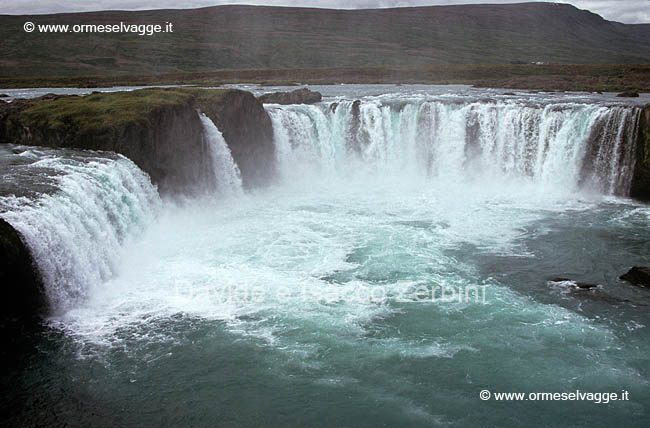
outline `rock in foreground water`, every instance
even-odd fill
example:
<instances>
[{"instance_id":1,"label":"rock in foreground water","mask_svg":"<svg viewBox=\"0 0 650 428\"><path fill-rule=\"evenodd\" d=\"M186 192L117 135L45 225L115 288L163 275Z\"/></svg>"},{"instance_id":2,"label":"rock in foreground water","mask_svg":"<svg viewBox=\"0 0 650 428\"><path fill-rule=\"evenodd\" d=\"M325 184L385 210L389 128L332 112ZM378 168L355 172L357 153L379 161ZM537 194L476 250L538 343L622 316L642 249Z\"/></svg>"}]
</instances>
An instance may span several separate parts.
<instances>
[{"instance_id":1,"label":"rock in foreground water","mask_svg":"<svg viewBox=\"0 0 650 428\"><path fill-rule=\"evenodd\" d=\"M585 289L597 288L599 285L591 283L580 282L567 278L555 278L549 281L549 282L574 288Z\"/></svg>"},{"instance_id":2,"label":"rock in foreground water","mask_svg":"<svg viewBox=\"0 0 650 428\"><path fill-rule=\"evenodd\" d=\"M650 268L636 266L632 268L627 272L619 278L631 283L635 285L641 286L650 287Z\"/></svg>"}]
</instances>

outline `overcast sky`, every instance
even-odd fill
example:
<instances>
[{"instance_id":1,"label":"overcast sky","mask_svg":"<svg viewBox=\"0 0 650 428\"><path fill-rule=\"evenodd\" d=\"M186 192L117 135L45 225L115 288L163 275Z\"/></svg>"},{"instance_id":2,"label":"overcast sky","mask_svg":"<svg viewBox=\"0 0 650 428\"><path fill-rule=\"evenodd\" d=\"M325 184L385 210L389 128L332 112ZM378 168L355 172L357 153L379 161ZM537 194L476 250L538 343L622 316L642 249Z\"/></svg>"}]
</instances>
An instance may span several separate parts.
<instances>
[{"instance_id":1,"label":"overcast sky","mask_svg":"<svg viewBox=\"0 0 650 428\"><path fill-rule=\"evenodd\" d=\"M248 4L342 8L350 9L355 8L392 7L480 3L518 3L526 0L181 0L29 0L0 0L0 14L34 14L105 10L109 9L132 10L171 8L191 8L227 4ZM607 19L627 23L650 23L650 0L557 0L556 3L570 3L582 9L587 9L599 14Z\"/></svg>"}]
</instances>

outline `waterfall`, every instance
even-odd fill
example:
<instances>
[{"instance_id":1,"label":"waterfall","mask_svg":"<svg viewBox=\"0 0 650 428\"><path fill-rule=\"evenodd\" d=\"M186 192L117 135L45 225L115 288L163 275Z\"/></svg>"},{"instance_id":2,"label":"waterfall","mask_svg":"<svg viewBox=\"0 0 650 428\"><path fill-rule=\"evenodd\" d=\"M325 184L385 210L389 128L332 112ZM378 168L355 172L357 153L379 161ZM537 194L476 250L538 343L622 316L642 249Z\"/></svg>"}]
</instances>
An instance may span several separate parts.
<instances>
[{"instance_id":1,"label":"waterfall","mask_svg":"<svg viewBox=\"0 0 650 428\"><path fill-rule=\"evenodd\" d=\"M114 276L117 272L123 245L142 230L155 214L160 202L156 189L151 183L149 177L132 162L123 156L106 154L105 158L99 154L76 156L65 153L56 153L44 157L25 167L26 173L38 178L32 181L51 180L50 191L34 198L14 195L0 197L0 215L22 234L34 257L44 282L45 289L52 311L63 311L86 299L95 287Z\"/></svg>"},{"instance_id":2,"label":"waterfall","mask_svg":"<svg viewBox=\"0 0 650 428\"><path fill-rule=\"evenodd\" d=\"M637 107L562 102L548 104L532 103L523 100L503 101L461 101L371 98L361 101L342 101L330 104L278 106L270 105L266 107L273 121L278 166L285 177L297 172L303 174L314 171L320 174L348 172L362 169L387 174L414 173L437 179L525 178L545 188L586 189L605 194L625 195L629 193L634 163L635 135L639 112Z\"/></svg>"},{"instance_id":3,"label":"waterfall","mask_svg":"<svg viewBox=\"0 0 650 428\"><path fill-rule=\"evenodd\" d=\"M223 136L211 119L201 112L200 117L204 130L204 139L207 149L210 166L210 188L215 189L220 193L225 194L240 194L242 191L242 181L239 169L234 160Z\"/></svg>"},{"instance_id":4,"label":"waterfall","mask_svg":"<svg viewBox=\"0 0 650 428\"><path fill-rule=\"evenodd\" d=\"M94 289L119 274L118 269L125 244L142 232L147 225L152 222L162 203L148 176L126 157L107 153L84 152L45 149L36 151L27 150L15 158L31 159L31 163L5 171L7 180L23 184L0 198L0 215L22 234L32 253L44 282L45 290L51 309L55 312L63 312L88 299ZM242 187L240 174L222 135L210 119L200 113L204 131L205 163L201 166L204 183L196 183L211 194L240 194Z\"/></svg>"}]
</instances>

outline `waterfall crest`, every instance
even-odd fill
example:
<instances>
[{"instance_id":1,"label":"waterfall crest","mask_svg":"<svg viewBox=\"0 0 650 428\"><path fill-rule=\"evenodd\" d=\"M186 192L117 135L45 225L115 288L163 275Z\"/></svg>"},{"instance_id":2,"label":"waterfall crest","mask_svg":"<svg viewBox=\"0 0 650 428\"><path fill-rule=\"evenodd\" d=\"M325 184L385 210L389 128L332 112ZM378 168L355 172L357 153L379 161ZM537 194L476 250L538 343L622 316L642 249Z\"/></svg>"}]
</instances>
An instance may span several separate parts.
<instances>
[{"instance_id":1,"label":"waterfall crest","mask_svg":"<svg viewBox=\"0 0 650 428\"><path fill-rule=\"evenodd\" d=\"M279 106L269 105L267 109L273 121L276 150L281 171L286 176L306 165L320 173L333 173L361 169L403 175L408 172L436 179L524 178L544 187L559 187L570 190L587 189L605 194L628 195L634 164L635 135L639 112L638 107L572 103L535 104L517 101L437 101L369 99L362 101L343 101L331 104Z\"/></svg>"}]
</instances>

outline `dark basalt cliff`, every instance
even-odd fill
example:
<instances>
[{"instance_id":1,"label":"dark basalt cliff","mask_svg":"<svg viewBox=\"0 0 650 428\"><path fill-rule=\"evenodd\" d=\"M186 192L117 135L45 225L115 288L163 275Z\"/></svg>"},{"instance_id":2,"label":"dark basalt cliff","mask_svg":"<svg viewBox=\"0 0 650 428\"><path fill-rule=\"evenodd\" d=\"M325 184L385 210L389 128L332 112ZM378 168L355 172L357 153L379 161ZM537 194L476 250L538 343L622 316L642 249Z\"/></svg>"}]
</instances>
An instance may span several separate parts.
<instances>
[{"instance_id":1,"label":"dark basalt cliff","mask_svg":"<svg viewBox=\"0 0 650 428\"><path fill-rule=\"evenodd\" d=\"M203 180L208 160L207 146L203 138L203 127L196 110L204 112L222 132L241 171L244 185L249 187L262 185L270 179L273 169L272 124L263 106L251 93L238 90L208 90L189 88L171 88L167 89L151 89L114 93L96 93L86 96L65 96L47 95L37 99L16 101L0 106L0 143L7 143L113 151L124 155L136 163L143 171L147 172L163 193L186 193Z\"/></svg>"},{"instance_id":2,"label":"dark basalt cliff","mask_svg":"<svg viewBox=\"0 0 650 428\"><path fill-rule=\"evenodd\" d=\"M221 99L217 103L209 100L199 100L197 107L211 119L222 133L231 151L233 158L242 172L243 185L247 187L258 187L267 184L272 178L274 171L274 159L273 130L271 120L262 103L249 92L237 90L231 90L224 93Z\"/></svg>"},{"instance_id":3,"label":"dark basalt cliff","mask_svg":"<svg viewBox=\"0 0 650 428\"><path fill-rule=\"evenodd\" d=\"M650 201L650 105L646 105L642 110L640 114L638 129L638 135L636 159L636 163L630 192L630 196L638 199Z\"/></svg>"},{"instance_id":4,"label":"dark basalt cliff","mask_svg":"<svg viewBox=\"0 0 650 428\"><path fill-rule=\"evenodd\" d=\"M8 223L0 217L0 284L2 284L2 299L0 299L0 337L3 342L3 350L0 354L4 356L6 350L10 350L15 342L20 340L20 336L29 329L34 326L40 315L46 312L47 304L44 296L42 283L30 252L22 240L20 234Z\"/></svg>"}]
</instances>

